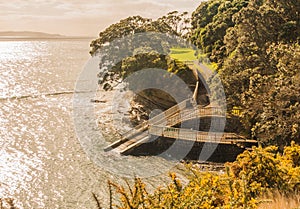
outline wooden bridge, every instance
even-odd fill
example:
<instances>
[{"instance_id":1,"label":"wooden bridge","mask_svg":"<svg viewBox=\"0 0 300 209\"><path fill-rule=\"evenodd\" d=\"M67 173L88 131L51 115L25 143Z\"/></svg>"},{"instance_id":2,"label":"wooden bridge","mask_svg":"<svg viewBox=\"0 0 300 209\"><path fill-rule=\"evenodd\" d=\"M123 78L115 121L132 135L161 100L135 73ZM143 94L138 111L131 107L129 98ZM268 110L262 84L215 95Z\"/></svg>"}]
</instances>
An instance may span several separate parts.
<instances>
[{"instance_id":1,"label":"wooden bridge","mask_svg":"<svg viewBox=\"0 0 300 209\"><path fill-rule=\"evenodd\" d=\"M226 117L226 112L222 108L210 105L205 107L200 105L196 105L193 98L184 101L170 108L169 109L137 126L123 135L121 139L111 144L104 149L105 151L109 151L113 150L121 154L124 154L149 140L151 135L197 142L205 142L225 144L256 144L257 141L247 139L234 133L203 132L199 131L172 127L185 121L203 117Z\"/></svg>"}]
</instances>

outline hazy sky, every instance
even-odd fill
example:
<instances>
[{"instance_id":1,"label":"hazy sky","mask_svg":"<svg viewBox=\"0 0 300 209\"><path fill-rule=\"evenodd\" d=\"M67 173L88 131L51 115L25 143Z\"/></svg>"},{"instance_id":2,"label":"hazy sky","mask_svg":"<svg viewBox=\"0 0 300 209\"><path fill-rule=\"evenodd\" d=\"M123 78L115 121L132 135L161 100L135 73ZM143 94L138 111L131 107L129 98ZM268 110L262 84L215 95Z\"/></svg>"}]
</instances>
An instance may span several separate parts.
<instances>
[{"instance_id":1,"label":"hazy sky","mask_svg":"<svg viewBox=\"0 0 300 209\"><path fill-rule=\"evenodd\" d=\"M6 31L10 30L17 31L22 31L26 30L53 33L58 33L66 35L79 35L96 37L101 30L123 18L134 15L140 15L144 17L155 18L159 17L170 11L174 10L191 12L195 10L202 0L111 0L113 1L105 0L26 0L0 0L0 31Z\"/></svg>"}]
</instances>

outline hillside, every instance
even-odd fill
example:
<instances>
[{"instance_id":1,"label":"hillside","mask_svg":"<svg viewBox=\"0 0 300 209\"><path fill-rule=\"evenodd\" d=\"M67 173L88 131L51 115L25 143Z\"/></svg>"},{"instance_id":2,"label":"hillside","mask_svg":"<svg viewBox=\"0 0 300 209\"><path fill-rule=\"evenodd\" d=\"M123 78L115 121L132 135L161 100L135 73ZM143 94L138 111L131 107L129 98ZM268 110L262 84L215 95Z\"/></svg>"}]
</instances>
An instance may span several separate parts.
<instances>
[{"instance_id":1,"label":"hillside","mask_svg":"<svg viewBox=\"0 0 300 209\"><path fill-rule=\"evenodd\" d=\"M19 37L42 38L61 38L65 37L65 36L58 34L52 34L40 32L28 31L4 31L0 32L0 37Z\"/></svg>"},{"instance_id":2,"label":"hillside","mask_svg":"<svg viewBox=\"0 0 300 209\"><path fill-rule=\"evenodd\" d=\"M93 37L77 36L68 36L57 34L51 34L42 32L28 31L0 31L0 39L40 39L93 39Z\"/></svg>"}]
</instances>

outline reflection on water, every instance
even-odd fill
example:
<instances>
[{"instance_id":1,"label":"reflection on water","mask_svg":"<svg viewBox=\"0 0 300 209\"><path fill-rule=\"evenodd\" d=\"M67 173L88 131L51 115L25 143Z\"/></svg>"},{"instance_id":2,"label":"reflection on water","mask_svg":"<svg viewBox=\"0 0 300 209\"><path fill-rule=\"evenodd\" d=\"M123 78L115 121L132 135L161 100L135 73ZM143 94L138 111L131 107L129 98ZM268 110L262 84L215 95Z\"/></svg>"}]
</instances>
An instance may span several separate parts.
<instances>
[{"instance_id":1,"label":"reflection on water","mask_svg":"<svg viewBox=\"0 0 300 209\"><path fill-rule=\"evenodd\" d=\"M65 40L63 41L20 41L0 42L0 179L0 197L12 197L16 202L16 206L20 208L97 208L92 196L92 191L98 196L100 200L107 203L107 179L120 183L119 177L109 173L93 163L84 152L77 139L74 129L72 114L72 92L77 78L89 56L88 52L89 40L83 40L71 41ZM152 184L159 184L164 177L157 178L147 180Z\"/></svg>"},{"instance_id":2,"label":"reflection on water","mask_svg":"<svg viewBox=\"0 0 300 209\"><path fill-rule=\"evenodd\" d=\"M29 95L45 92L68 90L73 89L74 82L85 61L88 59L88 47L88 41L82 42L63 41L59 42L49 41L17 41L15 42L0 42L0 86L1 88L0 97L4 98L16 96Z\"/></svg>"},{"instance_id":3,"label":"reflection on water","mask_svg":"<svg viewBox=\"0 0 300 209\"><path fill-rule=\"evenodd\" d=\"M42 95L55 92L72 91L76 79L88 57L88 48L89 40L83 41L32 41L0 42L0 147L0 197L13 197L20 208L93 208L95 206L90 192L94 192L101 197L101 193L105 194L106 186L103 179L107 179L108 175L95 166L86 156L77 140L73 129L72 114L72 94L48 96L39 96L35 98L11 99L2 99L30 95Z\"/></svg>"},{"instance_id":4,"label":"reflection on water","mask_svg":"<svg viewBox=\"0 0 300 209\"><path fill-rule=\"evenodd\" d=\"M105 189L106 185L100 185L102 179L106 174L101 171L89 161L78 143L72 127L72 120L70 116L71 96L66 96L62 97L53 97L10 101L2 102L1 117L5 120L1 120L1 142L2 146L0 168L1 168L0 179L1 185L0 189L1 195L8 196L12 196L23 203L25 208L39 208L48 206L70 206L78 204L89 204L84 202L89 199L92 191L98 192Z\"/></svg>"}]
</instances>

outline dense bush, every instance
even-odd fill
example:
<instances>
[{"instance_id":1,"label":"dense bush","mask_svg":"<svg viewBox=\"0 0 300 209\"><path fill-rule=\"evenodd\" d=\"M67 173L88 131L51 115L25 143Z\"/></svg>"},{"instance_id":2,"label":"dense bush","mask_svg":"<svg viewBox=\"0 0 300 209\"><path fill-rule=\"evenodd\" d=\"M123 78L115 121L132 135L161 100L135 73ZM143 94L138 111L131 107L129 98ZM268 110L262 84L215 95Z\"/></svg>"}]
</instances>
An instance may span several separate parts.
<instances>
[{"instance_id":1,"label":"dense bush","mask_svg":"<svg viewBox=\"0 0 300 209\"><path fill-rule=\"evenodd\" d=\"M254 146L252 151L246 151L238 156L235 162L226 164L226 170L225 174L213 172L203 172L193 166L187 165L189 182L184 187L181 182L174 173L170 174L171 181L168 186L158 188L151 194L145 189L145 185L140 178L136 178L133 186L128 186L128 189L110 182L111 195L117 194L120 198L120 204L111 204L111 207L120 209L135 208L201 208L257 208L259 205L264 194L280 191L284 195L298 194L300 187L300 146L293 142L290 146L285 147L282 154L278 152L278 148L274 146L263 148Z\"/></svg>"},{"instance_id":2,"label":"dense bush","mask_svg":"<svg viewBox=\"0 0 300 209\"><path fill-rule=\"evenodd\" d=\"M284 153L279 155L277 146L272 146L264 148L258 148L254 147L252 151L246 151L238 156L237 160L229 165L231 169L231 173L235 179L240 179L244 178L247 183L248 190L250 191L251 196L259 195L264 192L268 189L276 189L281 191L285 193L290 193L294 191L299 191L300 187L300 169L299 165L300 161L300 146L292 142L292 145L284 148Z\"/></svg>"},{"instance_id":3,"label":"dense bush","mask_svg":"<svg viewBox=\"0 0 300 209\"><path fill-rule=\"evenodd\" d=\"M230 1L222 0L203 1L193 14L192 19L193 28L191 36L194 43L201 50L209 56L211 61L218 64L218 71L223 84L227 99L227 106L229 110L236 106L244 109L241 119L248 137L252 137L267 145L282 145L281 150L283 146L289 144L291 140L297 141L300 137L300 94L300 61L300 23L299 18L300 0L234 0Z\"/></svg>"}]
</instances>

